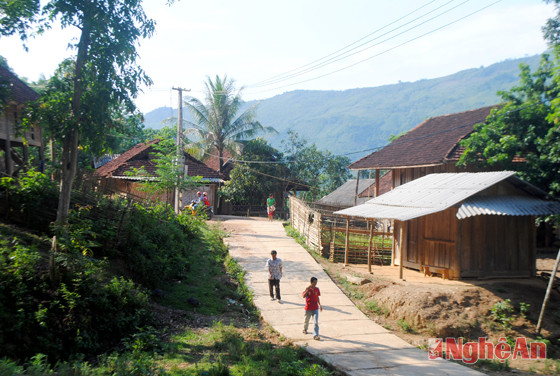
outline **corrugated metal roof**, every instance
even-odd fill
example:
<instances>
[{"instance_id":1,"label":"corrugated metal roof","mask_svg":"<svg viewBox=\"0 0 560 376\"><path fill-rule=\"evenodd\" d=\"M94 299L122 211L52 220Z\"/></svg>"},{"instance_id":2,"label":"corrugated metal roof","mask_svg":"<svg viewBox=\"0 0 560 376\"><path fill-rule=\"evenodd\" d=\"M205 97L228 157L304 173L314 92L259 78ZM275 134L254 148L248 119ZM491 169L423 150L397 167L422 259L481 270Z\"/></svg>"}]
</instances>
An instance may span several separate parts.
<instances>
[{"instance_id":1,"label":"corrugated metal roof","mask_svg":"<svg viewBox=\"0 0 560 376\"><path fill-rule=\"evenodd\" d=\"M523 181L515 177L515 173L510 171L502 171L498 172L462 173L453 173L431 174L402 185L387 193L368 201L364 204L335 212L335 214L368 218L384 218L404 221L445 210L506 179L514 179L517 185L523 186ZM529 186L533 192L534 187ZM527 205L525 211L530 209ZM553 214L554 212L541 214Z\"/></svg>"},{"instance_id":2,"label":"corrugated metal roof","mask_svg":"<svg viewBox=\"0 0 560 376\"><path fill-rule=\"evenodd\" d=\"M555 201L547 201L532 197L522 196L477 196L467 199L460 207L457 214L457 218L462 219L478 215L508 215L515 216L534 215L534 216L560 213L560 203Z\"/></svg>"},{"instance_id":3,"label":"corrugated metal roof","mask_svg":"<svg viewBox=\"0 0 560 376\"><path fill-rule=\"evenodd\" d=\"M334 191L317 201L318 204L340 207L350 207L354 205L354 198L356 191L356 179L350 179ZM358 186L358 195L375 183L375 179L360 179ZM361 204L369 200L370 198L367 197L363 198L358 198L358 203Z\"/></svg>"}]
</instances>

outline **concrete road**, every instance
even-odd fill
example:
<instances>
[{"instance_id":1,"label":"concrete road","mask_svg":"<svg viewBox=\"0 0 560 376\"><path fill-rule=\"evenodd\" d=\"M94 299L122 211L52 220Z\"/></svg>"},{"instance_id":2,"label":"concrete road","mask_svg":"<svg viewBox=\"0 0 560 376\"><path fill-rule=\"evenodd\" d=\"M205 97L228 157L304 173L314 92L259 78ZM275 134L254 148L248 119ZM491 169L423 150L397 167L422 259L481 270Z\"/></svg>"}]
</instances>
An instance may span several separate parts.
<instances>
[{"instance_id":1,"label":"concrete road","mask_svg":"<svg viewBox=\"0 0 560 376\"><path fill-rule=\"evenodd\" d=\"M414 347L374 322L364 315L336 285L307 251L285 233L282 223L277 221L270 222L264 218L253 218L226 216L217 216L222 228L230 234L225 239L231 256L235 258L246 271L246 283L254 294L254 302L265 320L281 334L349 375L355 376L378 375L481 375L483 374L461 365L443 360L429 360L427 352ZM323 310L319 315L320 340L314 340L311 334L303 335L304 300L301 295L312 276L317 276ZM282 302L270 301L267 278L266 263L272 249L278 250L278 257L283 261L283 277L281 281ZM312 323L308 331L312 333Z\"/></svg>"}]
</instances>

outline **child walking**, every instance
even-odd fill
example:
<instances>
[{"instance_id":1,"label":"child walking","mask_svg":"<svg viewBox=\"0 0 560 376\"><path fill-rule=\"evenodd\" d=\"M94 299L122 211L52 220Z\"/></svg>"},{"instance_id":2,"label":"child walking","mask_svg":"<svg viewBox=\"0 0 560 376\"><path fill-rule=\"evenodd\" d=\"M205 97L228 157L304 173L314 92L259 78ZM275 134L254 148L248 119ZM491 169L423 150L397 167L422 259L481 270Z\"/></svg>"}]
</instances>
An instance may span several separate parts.
<instances>
[{"instance_id":1,"label":"child walking","mask_svg":"<svg viewBox=\"0 0 560 376\"><path fill-rule=\"evenodd\" d=\"M320 291L318 287L316 287L317 283L317 277L312 277L310 281L310 285L306 288L302 295L306 302L305 307L305 314L303 334L308 334L307 328L308 330L309 322L310 318L313 317L314 328L313 331L313 337L316 341L320 339L319 333L319 329L318 320L319 311L322 311L322 307L320 303Z\"/></svg>"}]
</instances>

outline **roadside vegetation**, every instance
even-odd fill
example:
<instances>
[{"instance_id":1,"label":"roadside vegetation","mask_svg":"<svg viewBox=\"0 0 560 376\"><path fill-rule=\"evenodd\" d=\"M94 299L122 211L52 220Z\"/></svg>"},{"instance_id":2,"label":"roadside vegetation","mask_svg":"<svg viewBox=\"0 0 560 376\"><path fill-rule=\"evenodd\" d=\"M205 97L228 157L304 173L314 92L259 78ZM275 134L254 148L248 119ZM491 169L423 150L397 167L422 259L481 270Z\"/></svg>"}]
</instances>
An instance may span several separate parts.
<instances>
[{"instance_id":1,"label":"roadside vegetation","mask_svg":"<svg viewBox=\"0 0 560 376\"><path fill-rule=\"evenodd\" d=\"M57 188L44 174L29 172L19 179L5 178L0 180L0 207L3 219L0 226L0 375L299 375L334 375L338 374L302 349L294 346L260 321L249 291L243 283L243 271L229 255L222 239L226 235L206 222L187 214L175 215L167 205L144 206L121 199L112 199L75 193L65 234L58 239L59 249L52 250L49 222L57 212L51 203L56 202Z\"/></svg>"}]
</instances>

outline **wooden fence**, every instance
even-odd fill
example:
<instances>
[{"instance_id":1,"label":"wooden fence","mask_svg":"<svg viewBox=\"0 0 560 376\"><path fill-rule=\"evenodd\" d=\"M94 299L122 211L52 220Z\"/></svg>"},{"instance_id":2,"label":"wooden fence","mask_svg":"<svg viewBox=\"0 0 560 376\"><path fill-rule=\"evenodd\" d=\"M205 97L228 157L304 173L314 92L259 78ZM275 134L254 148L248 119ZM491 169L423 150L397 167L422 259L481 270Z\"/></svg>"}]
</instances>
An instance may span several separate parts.
<instances>
[{"instance_id":1,"label":"wooden fence","mask_svg":"<svg viewBox=\"0 0 560 376\"><path fill-rule=\"evenodd\" d=\"M290 197L290 225L305 237L307 245L318 250L323 256L334 262L343 262L347 264L370 264L389 265L392 261L392 250L393 238L391 222L382 220L348 219L342 216L336 215L329 211L310 206L305 202L294 197Z\"/></svg>"}]
</instances>

